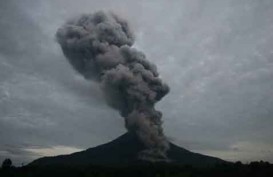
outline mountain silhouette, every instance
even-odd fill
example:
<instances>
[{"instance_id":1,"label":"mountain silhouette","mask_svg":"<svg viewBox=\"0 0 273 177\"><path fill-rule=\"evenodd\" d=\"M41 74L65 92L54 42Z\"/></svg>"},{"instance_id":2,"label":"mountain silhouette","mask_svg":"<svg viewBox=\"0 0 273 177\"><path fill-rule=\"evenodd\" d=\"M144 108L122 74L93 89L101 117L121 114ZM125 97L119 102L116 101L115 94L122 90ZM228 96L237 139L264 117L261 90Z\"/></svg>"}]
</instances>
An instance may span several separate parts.
<instances>
[{"instance_id":1,"label":"mountain silhouette","mask_svg":"<svg viewBox=\"0 0 273 177\"><path fill-rule=\"evenodd\" d=\"M33 166L52 166L56 165L67 166L82 166L91 165L114 166L119 166L139 164L147 163L149 162L138 160L137 156L139 152L145 149L144 145L142 143L134 133L126 133L114 140L105 144L82 151L74 153L67 155L61 155L53 157L45 157L35 160L28 165ZM170 159L170 163L183 164L181 165L204 166L213 165L227 162L218 158L217 158L195 153L180 147L170 142L170 147L167 153L168 158Z\"/></svg>"}]
</instances>

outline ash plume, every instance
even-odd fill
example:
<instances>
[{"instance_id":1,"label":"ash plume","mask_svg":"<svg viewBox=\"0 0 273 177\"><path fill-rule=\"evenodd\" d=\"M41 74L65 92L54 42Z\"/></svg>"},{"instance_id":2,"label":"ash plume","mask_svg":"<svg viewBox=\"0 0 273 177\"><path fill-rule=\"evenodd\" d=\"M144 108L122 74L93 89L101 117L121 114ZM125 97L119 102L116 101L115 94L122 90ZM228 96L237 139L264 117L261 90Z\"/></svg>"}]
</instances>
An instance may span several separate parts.
<instances>
[{"instance_id":1,"label":"ash plume","mask_svg":"<svg viewBox=\"0 0 273 177\"><path fill-rule=\"evenodd\" d=\"M156 66L146 59L145 55L141 52L131 47L134 42L134 37L127 22L116 15L112 13L107 13L101 11L93 14L86 14L69 21L59 28L56 34L56 38L62 49L65 56L76 71L83 75L86 79L98 82L101 86L108 104L113 108L119 111L125 120L125 125L128 131L136 133L147 149L139 153L139 158L145 160L154 161L167 160L166 153L168 149L168 142L165 137L163 132L161 119L162 115L160 111L155 110L154 105L169 92L169 88L159 77Z\"/></svg>"}]
</instances>

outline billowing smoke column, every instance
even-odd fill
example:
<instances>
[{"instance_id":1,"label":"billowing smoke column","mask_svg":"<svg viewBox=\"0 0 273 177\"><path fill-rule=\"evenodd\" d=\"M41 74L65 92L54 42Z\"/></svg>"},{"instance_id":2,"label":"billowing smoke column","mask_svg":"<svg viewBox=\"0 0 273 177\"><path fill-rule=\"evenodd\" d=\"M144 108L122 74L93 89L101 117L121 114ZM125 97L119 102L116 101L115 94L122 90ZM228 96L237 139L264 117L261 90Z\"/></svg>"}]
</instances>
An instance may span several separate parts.
<instances>
[{"instance_id":1,"label":"billowing smoke column","mask_svg":"<svg viewBox=\"0 0 273 177\"><path fill-rule=\"evenodd\" d=\"M69 21L60 28L58 30L56 34L57 40L61 46L64 54L74 69L84 76L87 79L95 81L100 83L105 95L108 104L113 108L119 110L120 114L125 118L125 124L128 131L135 132L147 149L139 153L139 158L146 160L155 161L167 159L166 154L168 147L168 143L163 133L161 118L162 114L154 108L155 103L159 101L162 97L168 93L169 87L165 84L160 79L155 65L148 61L143 53L131 47L134 42L134 38L126 21L112 13L98 12L93 14L83 15L76 19Z\"/></svg>"}]
</instances>

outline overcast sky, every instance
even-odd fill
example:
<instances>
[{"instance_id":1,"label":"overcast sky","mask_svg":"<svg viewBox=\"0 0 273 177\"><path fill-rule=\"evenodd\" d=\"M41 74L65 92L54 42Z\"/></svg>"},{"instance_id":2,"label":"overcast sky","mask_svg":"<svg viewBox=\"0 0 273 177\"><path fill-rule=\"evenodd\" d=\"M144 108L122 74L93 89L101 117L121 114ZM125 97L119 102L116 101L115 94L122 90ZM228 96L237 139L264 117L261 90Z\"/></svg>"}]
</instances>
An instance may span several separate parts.
<instances>
[{"instance_id":1,"label":"overcast sky","mask_svg":"<svg viewBox=\"0 0 273 177\"><path fill-rule=\"evenodd\" d=\"M135 47L144 52L149 60L157 64L162 79L169 84L171 91L156 107L163 112L165 134L173 142L192 151L219 157L227 160L248 162L252 160L264 160L273 162L273 25L273 0L212 0L208 1L200 0L137 0L76 0L1 0L0 6L0 162L5 158L10 158L17 164L27 163L36 158L43 156L70 153L105 143L117 137L125 132L123 119L117 112L106 106L98 85L84 79L71 68L64 57L54 37L56 31L67 19L82 13L92 13L101 9L105 10L109 9L129 20L135 33L136 39Z\"/></svg>"}]
</instances>

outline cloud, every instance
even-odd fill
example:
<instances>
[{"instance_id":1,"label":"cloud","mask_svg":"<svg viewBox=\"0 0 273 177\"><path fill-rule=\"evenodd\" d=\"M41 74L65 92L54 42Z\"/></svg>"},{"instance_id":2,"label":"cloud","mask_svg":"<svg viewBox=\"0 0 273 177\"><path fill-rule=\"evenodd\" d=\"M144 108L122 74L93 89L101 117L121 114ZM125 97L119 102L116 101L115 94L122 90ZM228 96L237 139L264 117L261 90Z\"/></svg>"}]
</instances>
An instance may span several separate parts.
<instances>
[{"instance_id":1,"label":"cloud","mask_svg":"<svg viewBox=\"0 0 273 177\"><path fill-rule=\"evenodd\" d=\"M0 9L1 20L0 43L0 151L4 154L10 149L18 149L16 161L22 162L30 156L23 149L29 148L33 145L46 148L57 146L67 146L82 149L102 143L114 138L123 132L123 122L119 115L105 106L102 95L97 87L86 82L70 68L54 40L54 35L57 29L65 20L77 14L93 12L102 9L111 9L126 16L136 31L136 42L135 46L144 52L149 60L158 64L158 68L162 78L170 85L171 91L157 106L164 114L164 128L167 136L174 137L174 141L190 149L212 151L228 151L233 153L231 146L239 142L252 142L248 146L255 146L267 149L263 144L272 144L273 88L272 80L273 70L272 60L273 56L272 11L273 2L269 0L261 1L236 0L226 1L213 0L208 2L201 0L188 1L188 0L170 2L165 0L151 1L96 1L82 0L76 3L72 0L39 1L35 0L11 0L7 2L1 2ZM237 159L255 159L260 152L246 154L240 151L236 151ZM268 160L269 154L265 154L263 158ZM91 92L92 96L86 96Z\"/></svg>"},{"instance_id":2,"label":"cloud","mask_svg":"<svg viewBox=\"0 0 273 177\"><path fill-rule=\"evenodd\" d=\"M76 147L62 146L53 146L55 147L45 148L28 148L24 150L30 152L34 154L38 157L50 156L54 156L62 154L70 154L76 152L81 151L84 149L74 148Z\"/></svg>"},{"instance_id":3,"label":"cloud","mask_svg":"<svg viewBox=\"0 0 273 177\"><path fill-rule=\"evenodd\" d=\"M273 150L273 144L268 144L266 143L242 141L243 142L238 142L229 146L230 147L226 150L200 150L196 152L198 152L209 155L215 156L230 161L241 161L245 163L247 163L253 161L259 161L261 160L266 161L270 161L270 163L273 159L273 153L272 148Z\"/></svg>"}]
</instances>

